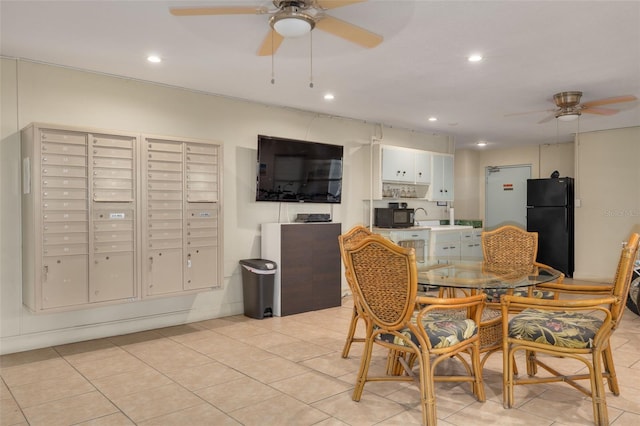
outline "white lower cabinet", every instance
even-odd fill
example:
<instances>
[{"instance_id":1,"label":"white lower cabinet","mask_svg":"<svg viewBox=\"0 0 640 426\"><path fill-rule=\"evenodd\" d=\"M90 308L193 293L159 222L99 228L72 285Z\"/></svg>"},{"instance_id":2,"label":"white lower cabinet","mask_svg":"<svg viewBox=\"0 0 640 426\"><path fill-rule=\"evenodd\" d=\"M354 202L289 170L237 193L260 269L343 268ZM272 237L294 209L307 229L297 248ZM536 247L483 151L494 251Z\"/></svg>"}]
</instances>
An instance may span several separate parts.
<instances>
[{"instance_id":1,"label":"white lower cabinet","mask_svg":"<svg viewBox=\"0 0 640 426\"><path fill-rule=\"evenodd\" d=\"M483 255L481 243L481 229L473 229L471 230L466 230L461 232L461 260L483 260Z\"/></svg>"},{"instance_id":2,"label":"white lower cabinet","mask_svg":"<svg viewBox=\"0 0 640 426\"><path fill-rule=\"evenodd\" d=\"M452 260L459 260L461 255L461 246L460 231L455 231L445 232L440 231L432 233L432 256L444 262Z\"/></svg>"},{"instance_id":3,"label":"white lower cabinet","mask_svg":"<svg viewBox=\"0 0 640 426\"><path fill-rule=\"evenodd\" d=\"M429 256L437 258L443 262L447 262L453 260L482 260L483 257L480 237L482 230L469 227L459 229L448 229L432 230L431 235L429 252Z\"/></svg>"},{"instance_id":4,"label":"white lower cabinet","mask_svg":"<svg viewBox=\"0 0 640 426\"><path fill-rule=\"evenodd\" d=\"M415 251L416 261L423 264L428 256L427 250L428 251L430 236L430 229L416 229L412 230L393 230L389 232L388 238L402 247L409 248L414 248Z\"/></svg>"},{"instance_id":5,"label":"white lower cabinet","mask_svg":"<svg viewBox=\"0 0 640 426\"><path fill-rule=\"evenodd\" d=\"M483 256L480 237L482 230L465 226L452 228L451 227L436 227L429 228L388 229L374 228L374 232L382 235L401 246L415 248L417 262L423 262L426 258L435 259L445 263L457 260L482 260Z\"/></svg>"}]
</instances>

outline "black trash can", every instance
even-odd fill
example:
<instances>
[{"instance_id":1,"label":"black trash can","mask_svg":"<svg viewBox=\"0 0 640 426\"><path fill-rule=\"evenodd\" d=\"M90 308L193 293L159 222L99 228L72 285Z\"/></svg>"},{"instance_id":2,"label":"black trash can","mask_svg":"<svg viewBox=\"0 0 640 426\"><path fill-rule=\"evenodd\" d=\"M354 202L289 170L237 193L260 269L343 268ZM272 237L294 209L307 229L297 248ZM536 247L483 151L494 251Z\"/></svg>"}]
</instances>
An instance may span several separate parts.
<instances>
[{"instance_id":1,"label":"black trash can","mask_svg":"<svg viewBox=\"0 0 640 426\"><path fill-rule=\"evenodd\" d=\"M244 308L244 314L249 317L260 319L273 316L274 290L274 280L277 267L275 262L263 259L244 259L239 261L242 269Z\"/></svg>"}]
</instances>

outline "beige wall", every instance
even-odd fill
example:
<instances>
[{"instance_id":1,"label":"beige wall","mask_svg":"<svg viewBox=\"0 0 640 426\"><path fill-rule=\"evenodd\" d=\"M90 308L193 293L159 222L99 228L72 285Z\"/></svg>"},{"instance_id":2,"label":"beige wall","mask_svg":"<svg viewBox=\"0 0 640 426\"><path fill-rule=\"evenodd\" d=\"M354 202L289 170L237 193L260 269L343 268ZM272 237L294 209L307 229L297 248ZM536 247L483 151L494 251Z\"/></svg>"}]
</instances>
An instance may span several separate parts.
<instances>
[{"instance_id":1,"label":"beige wall","mask_svg":"<svg viewBox=\"0 0 640 426\"><path fill-rule=\"evenodd\" d=\"M640 227L640 127L629 128L580 134L576 141L576 198L581 205L576 210L576 276L587 279L599 281L605 278L611 279L619 256L621 242L626 241L633 229Z\"/></svg>"},{"instance_id":2,"label":"beige wall","mask_svg":"<svg viewBox=\"0 0 640 426\"><path fill-rule=\"evenodd\" d=\"M0 351L4 353L236 314L243 313L242 287L238 261L244 258L260 257L260 223L293 220L298 212L332 213L335 222L342 222L344 230L363 221L363 207L369 196L363 177L369 176L369 147L373 138L383 136L383 143L446 152L452 148L451 138L445 135L425 134L348 119L326 116L285 108L274 107L132 80L21 61L0 59L2 117L0 156L0 237L2 252L0 263ZM136 302L56 314L35 315L27 311L21 304L21 223L20 194L21 186L19 130L32 122L38 122L221 141L224 145L224 288L194 295ZM257 133L338 144L345 146L343 201L340 205L317 204L255 203L255 170ZM425 203L433 218L442 212L432 207L434 203Z\"/></svg>"},{"instance_id":3,"label":"beige wall","mask_svg":"<svg viewBox=\"0 0 640 426\"><path fill-rule=\"evenodd\" d=\"M455 153L455 179L454 183L455 199L454 205L456 218L465 219L479 219L484 218L484 214L480 214L480 196L479 187L484 185L484 176L479 176L478 171L480 168L480 152L472 150L457 150Z\"/></svg>"},{"instance_id":4,"label":"beige wall","mask_svg":"<svg viewBox=\"0 0 640 426\"><path fill-rule=\"evenodd\" d=\"M575 177L574 162L574 143L561 143L559 144L548 144L540 146L540 158L538 175L542 178L550 177L553 172L557 170L561 177Z\"/></svg>"}]
</instances>

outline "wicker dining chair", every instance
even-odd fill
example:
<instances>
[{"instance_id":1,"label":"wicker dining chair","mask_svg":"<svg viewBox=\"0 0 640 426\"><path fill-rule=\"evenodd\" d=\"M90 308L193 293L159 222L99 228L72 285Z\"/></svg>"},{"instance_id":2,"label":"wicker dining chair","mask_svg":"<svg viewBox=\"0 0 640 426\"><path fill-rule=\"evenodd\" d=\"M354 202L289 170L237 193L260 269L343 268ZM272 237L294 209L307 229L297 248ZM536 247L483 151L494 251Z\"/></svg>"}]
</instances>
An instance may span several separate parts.
<instances>
[{"instance_id":1,"label":"wicker dining chair","mask_svg":"<svg viewBox=\"0 0 640 426\"><path fill-rule=\"evenodd\" d=\"M471 391L480 402L486 400L480 363L478 327L486 295L447 299L417 296L417 269L414 249L401 247L379 235L374 234L345 249L346 270L352 281L363 310L366 327L365 346L353 396L354 401L360 401L366 383L372 381L410 381L415 379L419 382L420 396L424 425L433 425L437 423L435 400L435 382L442 381L450 382L459 381L471 383ZM393 374L370 376L369 371L374 343L398 354L398 363L405 366L405 374ZM435 376L435 368L446 359L458 359L465 368L466 374L442 376ZM419 367L417 375L410 367L413 363ZM411 362L406 362L405 354L413 358ZM463 317L458 316L461 311L466 312Z\"/></svg>"},{"instance_id":2,"label":"wicker dining chair","mask_svg":"<svg viewBox=\"0 0 640 426\"><path fill-rule=\"evenodd\" d=\"M639 234L633 233L621 253L613 285L573 285L553 284L554 292L591 297L551 300L506 295L502 297L501 304L502 313L505 317L514 307L523 310L503 324L503 402L506 409L514 405L514 386L554 382L565 382L592 398L594 422L603 426L609 424L603 378L607 379L609 389L616 397L620 392L610 342L611 336L620 323L629 289L640 238ZM586 365L588 372L563 374L551 366L560 358L568 358L578 360ZM514 370L514 356L517 351L525 351L528 377L517 377ZM590 380L590 389L583 387L576 380ZM552 375L536 376L539 367ZM551 356L543 359L539 357L540 353ZM562 362L565 369L569 365Z\"/></svg>"},{"instance_id":3,"label":"wicker dining chair","mask_svg":"<svg viewBox=\"0 0 640 426\"><path fill-rule=\"evenodd\" d=\"M491 231L485 231L480 234L485 266L495 271L502 271L525 270L535 275L540 267L550 267L536 261L538 248L538 232L530 232L513 225L505 225ZM557 298L557 294L545 289L544 285L539 285L538 288L530 287L523 289L514 289L513 295L552 299ZM508 292L495 290L488 294L488 303L499 304L501 295ZM562 283L564 279L564 273L555 282Z\"/></svg>"},{"instance_id":4,"label":"wicker dining chair","mask_svg":"<svg viewBox=\"0 0 640 426\"><path fill-rule=\"evenodd\" d=\"M341 255L345 269L346 280L352 294L352 298L354 305L345 344L342 353L342 358L348 358L352 343L365 341L364 337L355 337L355 333L357 329L358 321L364 322L364 311L358 300L358 295L351 278L351 275L346 272L345 247L350 247L365 237L372 235L372 233L368 228L361 225L357 225L338 237ZM412 363L414 360L410 355L392 350L388 355L386 368L388 374L401 374L402 370L402 366L397 361L398 357L401 357Z\"/></svg>"},{"instance_id":5,"label":"wicker dining chair","mask_svg":"<svg viewBox=\"0 0 640 426\"><path fill-rule=\"evenodd\" d=\"M342 358L347 358L349 354L351 346L353 342L363 342L366 340L362 337L355 337L358 321L363 319L364 311L358 300L356 292L350 274L345 274L347 283L351 292L354 306L344 347L342 353ZM361 240L365 237L372 235L372 233L368 228L361 225L356 225L347 232L338 237L340 251L343 262L346 269L345 247L350 247Z\"/></svg>"}]
</instances>

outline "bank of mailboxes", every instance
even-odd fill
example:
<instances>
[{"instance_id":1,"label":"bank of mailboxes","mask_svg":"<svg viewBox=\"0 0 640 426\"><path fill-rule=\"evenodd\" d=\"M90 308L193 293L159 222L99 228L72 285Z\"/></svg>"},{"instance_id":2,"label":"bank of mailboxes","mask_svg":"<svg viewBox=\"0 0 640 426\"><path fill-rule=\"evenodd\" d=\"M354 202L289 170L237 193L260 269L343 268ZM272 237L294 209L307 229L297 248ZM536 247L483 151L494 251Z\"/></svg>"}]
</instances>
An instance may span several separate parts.
<instances>
[{"instance_id":1,"label":"bank of mailboxes","mask_svg":"<svg viewBox=\"0 0 640 426\"><path fill-rule=\"evenodd\" d=\"M133 301L143 298L179 294L221 286L219 186L221 165L221 146L212 142L153 137L33 124L22 130L23 215L23 302L31 311L42 312L79 308L98 303Z\"/></svg>"}]
</instances>

